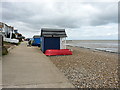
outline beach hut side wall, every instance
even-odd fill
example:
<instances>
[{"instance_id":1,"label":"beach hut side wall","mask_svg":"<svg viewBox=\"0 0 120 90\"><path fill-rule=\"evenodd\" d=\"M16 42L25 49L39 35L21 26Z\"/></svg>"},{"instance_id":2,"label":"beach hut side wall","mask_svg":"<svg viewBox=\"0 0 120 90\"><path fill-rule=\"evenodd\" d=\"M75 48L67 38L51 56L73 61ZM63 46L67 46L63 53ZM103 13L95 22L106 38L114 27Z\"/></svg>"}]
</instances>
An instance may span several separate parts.
<instances>
[{"instance_id":1,"label":"beach hut side wall","mask_svg":"<svg viewBox=\"0 0 120 90\"><path fill-rule=\"evenodd\" d=\"M66 38L60 38L60 49L66 49Z\"/></svg>"},{"instance_id":2,"label":"beach hut side wall","mask_svg":"<svg viewBox=\"0 0 120 90\"><path fill-rule=\"evenodd\" d=\"M41 37L41 49L43 53L44 51L44 37Z\"/></svg>"}]
</instances>

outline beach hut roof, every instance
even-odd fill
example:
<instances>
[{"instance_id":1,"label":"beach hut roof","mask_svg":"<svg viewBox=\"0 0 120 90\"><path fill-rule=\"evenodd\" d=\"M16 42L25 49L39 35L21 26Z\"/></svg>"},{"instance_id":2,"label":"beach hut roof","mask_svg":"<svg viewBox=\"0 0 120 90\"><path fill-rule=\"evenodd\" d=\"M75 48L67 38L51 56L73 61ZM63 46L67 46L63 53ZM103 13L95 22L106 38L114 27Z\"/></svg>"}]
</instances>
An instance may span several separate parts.
<instances>
[{"instance_id":1,"label":"beach hut roof","mask_svg":"<svg viewBox=\"0 0 120 90\"><path fill-rule=\"evenodd\" d=\"M40 38L40 35L34 35L33 38Z\"/></svg>"},{"instance_id":2,"label":"beach hut roof","mask_svg":"<svg viewBox=\"0 0 120 90\"><path fill-rule=\"evenodd\" d=\"M46 28L42 28L41 31L41 37L67 37L65 30L66 29L58 29Z\"/></svg>"}]
</instances>

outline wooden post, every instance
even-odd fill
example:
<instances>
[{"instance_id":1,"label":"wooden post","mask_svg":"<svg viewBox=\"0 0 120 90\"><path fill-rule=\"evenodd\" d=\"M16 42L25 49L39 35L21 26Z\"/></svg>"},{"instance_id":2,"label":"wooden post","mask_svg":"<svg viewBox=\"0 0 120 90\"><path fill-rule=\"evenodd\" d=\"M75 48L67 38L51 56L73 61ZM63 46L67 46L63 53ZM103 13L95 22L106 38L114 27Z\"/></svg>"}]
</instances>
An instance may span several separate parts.
<instances>
[{"instance_id":1,"label":"wooden post","mask_svg":"<svg viewBox=\"0 0 120 90\"><path fill-rule=\"evenodd\" d=\"M2 56L2 52L3 42L3 37L1 33L0 36L0 57ZM0 59L1 59L2 58L0 58Z\"/></svg>"},{"instance_id":2,"label":"wooden post","mask_svg":"<svg viewBox=\"0 0 120 90\"><path fill-rule=\"evenodd\" d=\"M3 46L3 37L4 36L0 35L0 46Z\"/></svg>"}]
</instances>

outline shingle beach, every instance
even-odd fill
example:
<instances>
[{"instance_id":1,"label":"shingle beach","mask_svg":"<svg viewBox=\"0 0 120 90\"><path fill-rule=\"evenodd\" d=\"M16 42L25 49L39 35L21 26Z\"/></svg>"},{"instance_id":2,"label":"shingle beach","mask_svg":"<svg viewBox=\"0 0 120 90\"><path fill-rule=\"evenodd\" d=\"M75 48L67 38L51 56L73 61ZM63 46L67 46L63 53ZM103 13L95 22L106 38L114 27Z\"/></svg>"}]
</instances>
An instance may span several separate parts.
<instances>
[{"instance_id":1,"label":"shingle beach","mask_svg":"<svg viewBox=\"0 0 120 90\"><path fill-rule=\"evenodd\" d=\"M100 51L95 51L87 49L75 47L69 46L67 46L68 49L72 49L73 51L73 55L63 56L55 56L49 57L54 64L60 69L60 71L64 73L64 74L73 85L77 88L118 88L118 54L106 52Z\"/></svg>"}]
</instances>

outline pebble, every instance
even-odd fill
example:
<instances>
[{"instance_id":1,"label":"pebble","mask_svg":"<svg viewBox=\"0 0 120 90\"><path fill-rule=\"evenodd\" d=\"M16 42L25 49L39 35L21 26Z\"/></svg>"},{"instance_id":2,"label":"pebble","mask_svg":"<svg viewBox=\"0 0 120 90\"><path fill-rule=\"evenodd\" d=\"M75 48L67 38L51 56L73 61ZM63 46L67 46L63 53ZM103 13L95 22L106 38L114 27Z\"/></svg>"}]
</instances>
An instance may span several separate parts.
<instances>
[{"instance_id":1,"label":"pebble","mask_svg":"<svg viewBox=\"0 0 120 90\"><path fill-rule=\"evenodd\" d=\"M84 50L79 49L76 47L68 47L71 48L73 51L73 55L69 56L66 56L50 57L51 61L62 71L71 83L77 88L118 88L118 81L117 68L117 64L115 60L117 60L116 56L114 55L111 56L110 53L108 54L100 52L93 52L89 50L89 51L82 48Z\"/></svg>"}]
</instances>

